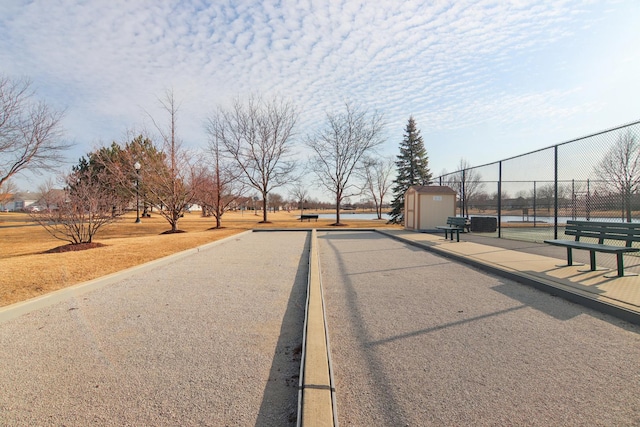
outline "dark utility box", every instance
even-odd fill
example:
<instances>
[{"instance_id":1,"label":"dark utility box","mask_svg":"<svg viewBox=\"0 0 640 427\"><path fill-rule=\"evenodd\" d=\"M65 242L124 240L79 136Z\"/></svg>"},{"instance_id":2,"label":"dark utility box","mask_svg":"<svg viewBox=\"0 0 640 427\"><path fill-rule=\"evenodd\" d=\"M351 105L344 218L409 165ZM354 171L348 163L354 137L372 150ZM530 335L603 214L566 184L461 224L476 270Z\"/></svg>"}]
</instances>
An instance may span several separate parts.
<instances>
[{"instance_id":1,"label":"dark utility box","mask_svg":"<svg viewBox=\"0 0 640 427\"><path fill-rule=\"evenodd\" d=\"M471 217L471 232L497 232L497 217Z\"/></svg>"}]
</instances>

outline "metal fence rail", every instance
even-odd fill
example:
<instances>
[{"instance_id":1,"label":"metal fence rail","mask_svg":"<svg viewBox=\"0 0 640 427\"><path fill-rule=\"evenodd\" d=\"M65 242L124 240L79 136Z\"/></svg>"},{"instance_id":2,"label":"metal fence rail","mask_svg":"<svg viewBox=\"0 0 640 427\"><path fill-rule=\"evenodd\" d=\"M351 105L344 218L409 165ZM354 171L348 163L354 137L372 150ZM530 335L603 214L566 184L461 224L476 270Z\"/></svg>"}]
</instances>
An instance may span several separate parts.
<instances>
[{"instance_id":1,"label":"metal fence rail","mask_svg":"<svg viewBox=\"0 0 640 427\"><path fill-rule=\"evenodd\" d=\"M521 240L542 241L549 238L557 238L567 219L634 222L640 221L640 120L632 123L503 160L442 175L433 179L434 184L449 186L458 192L459 215L467 217L497 217L497 230L491 236Z\"/></svg>"}]
</instances>

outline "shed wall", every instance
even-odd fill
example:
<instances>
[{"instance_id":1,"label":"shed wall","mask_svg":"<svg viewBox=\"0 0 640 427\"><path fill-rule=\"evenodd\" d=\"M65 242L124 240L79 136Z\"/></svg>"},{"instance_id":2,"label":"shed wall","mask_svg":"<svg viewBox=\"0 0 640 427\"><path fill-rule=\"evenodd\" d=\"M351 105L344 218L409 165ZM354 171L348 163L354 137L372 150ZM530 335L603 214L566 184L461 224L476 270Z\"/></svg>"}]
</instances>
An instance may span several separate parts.
<instances>
[{"instance_id":1,"label":"shed wall","mask_svg":"<svg viewBox=\"0 0 640 427\"><path fill-rule=\"evenodd\" d=\"M419 212L418 229L424 230L429 229L433 229L437 226L446 224L447 218L455 215L455 196L449 195L419 194Z\"/></svg>"}]
</instances>

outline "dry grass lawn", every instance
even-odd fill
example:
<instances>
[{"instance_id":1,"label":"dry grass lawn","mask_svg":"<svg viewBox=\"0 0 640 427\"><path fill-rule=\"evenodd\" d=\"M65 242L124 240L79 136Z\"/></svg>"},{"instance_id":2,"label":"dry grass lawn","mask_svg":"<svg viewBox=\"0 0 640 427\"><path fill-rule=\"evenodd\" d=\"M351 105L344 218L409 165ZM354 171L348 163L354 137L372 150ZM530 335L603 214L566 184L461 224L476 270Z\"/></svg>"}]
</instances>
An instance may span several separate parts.
<instances>
[{"instance_id":1,"label":"dry grass lawn","mask_svg":"<svg viewBox=\"0 0 640 427\"><path fill-rule=\"evenodd\" d=\"M58 253L44 253L66 243L52 237L41 227L30 222L28 215L19 213L0 213L0 302L1 307L93 279L208 243L251 229L262 228L329 227L334 220L319 220L315 222L299 222L299 212L281 212L268 214L270 224L258 224L262 217L249 213L228 212L223 216L222 229L211 229L215 224L215 218L204 218L198 213L187 214L177 224L185 233L164 235L160 233L169 229L168 223L156 213L150 218L143 218L142 223L134 224L135 214L129 214L120 221L103 229L93 240L106 246L87 250ZM350 220L347 214L341 218L348 228L398 227L374 220Z\"/></svg>"}]
</instances>

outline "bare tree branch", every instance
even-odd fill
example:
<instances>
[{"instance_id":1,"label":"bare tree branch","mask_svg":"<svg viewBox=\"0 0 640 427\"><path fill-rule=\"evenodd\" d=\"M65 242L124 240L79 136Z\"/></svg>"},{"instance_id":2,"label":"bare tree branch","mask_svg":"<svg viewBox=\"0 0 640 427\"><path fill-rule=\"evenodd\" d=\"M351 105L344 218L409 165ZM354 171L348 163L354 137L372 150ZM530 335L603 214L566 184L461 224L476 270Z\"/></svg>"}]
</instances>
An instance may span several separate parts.
<instances>
[{"instance_id":1,"label":"bare tree branch","mask_svg":"<svg viewBox=\"0 0 640 427\"><path fill-rule=\"evenodd\" d=\"M376 159L368 158L365 162L363 173L365 192L373 199L378 219L382 219L382 208L384 199L392 184L391 178L395 167L395 158L390 158Z\"/></svg>"},{"instance_id":2,"label":"bare tree branch","mask_svg":"<svg viewBox=\"0 0 640 427\"><path fill-rule=\"evenodd\" d=\"M343 199L349 196L348 192L350 188L357 188L351 181L354 171L359 167L366 154L370 152L383 142L381 138L383 123L382 115L378 113L369 114L367 111L354 107L347 103L343 113L335 114L327 113L327 124L314 135L307 138L306 144L313 152L310 166L322 186L335 195L336 205L336 225L340 225L340 206Z\"/></svg>"},{"instance_id":3,"label":"bare tree branch","mask_svg":"<svg viewBox=\"0 0 640 427\"><path fill-rule=\"evenodd\" d=\"M47 209L30 213L31 218L41 226L54 238L74 244L91 243L94 237L103 227L116 221L125 211L114 209L118 202L118 196L90 169L84 169L75 171L66 177L66 188L61 192L47 186L42 188L47 191L41 196L47 201Z\"/></svg>"},{"instance_id":4,"label":"bare tree branch","mask_svg":"<svg viewBox=\"0 0 640 427\"><path fill-rule=\"evenodd\" d=\"M597 176L606 183L606 187L622 196L624 216L628 222L631 222L632 216L631 202L633 194L638 192L640 188L640 144L637 137L629 130L619 136L615 144L607 153L600 163L596 171Z\"/></svg>"},{"instance_id":5,"label":"bare tree branch","mask_svg":"<svg viewBox=\"0 0 640 427\"><path fill-rule=\"evenodd\" d=\"M0 185L17 173L27 170L37 173L57 167L64 161L63 154L72 145L62 141L62 128L61 123L63 112L55 110L44 102L36 102L32 100L34 94L31 88L31 82L27 80L14 81L0 74Z\"/></svg>"},{"instance_id":6,"label":"bare tree branch","mask_svg":"<svg viewBox=\"0 0 640 427\"><path fill-rule=\"evenodd\" d=\"M245 192L245 185L239 178L242 172L236 163L229 159L225 159L222 154L219 140L212 136L209 142L209 154L201 163L206 165L199 168L194 176L195 201L203 207L203 215L213 215L216 219L216 228L222 228L221 220L225 212L232 208Z\"/></svg>"},{"instance_id":7,"label":"bare tree branch","mask_svg":"<svg viewBox=\"0 0 640 427\"><path fill-rule=\"evenodd\" d=\"M296 166L295 162L291 159L295 125L299 114L291 103L278 99L266 101L259 97L253 96L244 104L238 98L230 110L220 110L207 120L207 130L212 139L219 141L225 148L226 153L237 162L248 184L261 193L263 202L263 222L267 222L267 200L269 192L278 187L285 185L290 181Z\"/></svg>"},{"instance_id":8,"label":"bare tree branch","mask_svg":"<svg viewBox=\"0 0 640 427\"><path fill-rule=\"evenodd\" d=\"M190 154L182 148L177 136L176 126L179 107L172 90L167 90L164 98L159 100L162 107L169 116L169 128L163 128L152 117L151 119L163 140L164 166L146 175L145 187L149 201L160 207L160 213L168 222L171 226L171 233L179 232L177 225L179 220L194 198L194 189L191 183L194 172L190 163Z\"/></svg>"}]
</instances>

